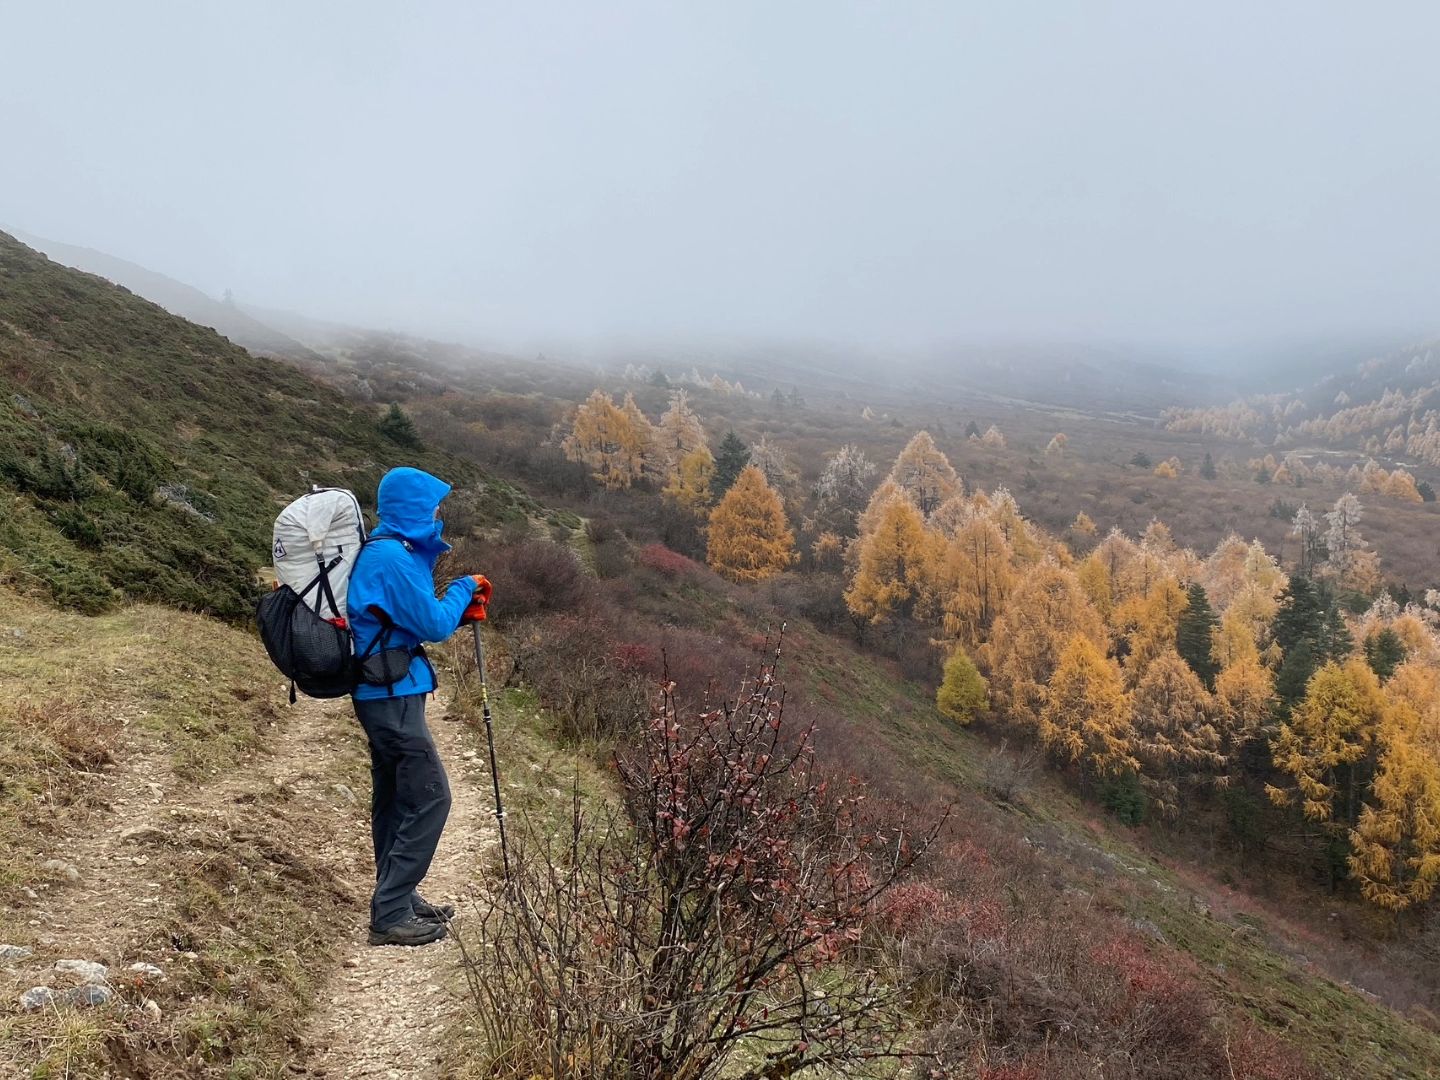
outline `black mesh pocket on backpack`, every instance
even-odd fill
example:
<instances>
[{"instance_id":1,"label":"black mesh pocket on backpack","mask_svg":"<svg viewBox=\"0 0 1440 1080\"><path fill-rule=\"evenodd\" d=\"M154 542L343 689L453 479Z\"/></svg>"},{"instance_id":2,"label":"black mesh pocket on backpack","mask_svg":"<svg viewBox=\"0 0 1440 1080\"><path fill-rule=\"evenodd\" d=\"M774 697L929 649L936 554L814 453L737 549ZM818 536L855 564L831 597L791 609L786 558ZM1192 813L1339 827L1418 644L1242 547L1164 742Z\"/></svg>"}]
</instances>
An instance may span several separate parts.
<instances>
[{"instance_id":1,"label":"black mesh pocket on backpack","mask_svg":"<svg viewBox=\"0 0 1440 1080\"><path fill-rule=\"evenodd\" d=\"M264 647L279 670L294 681L297 688L312 697L338 697L352 692L355 683L349 631L322 618L289 586L282 586L261 599L257 607L256 619Z\"/></svg>"}]
</instances>

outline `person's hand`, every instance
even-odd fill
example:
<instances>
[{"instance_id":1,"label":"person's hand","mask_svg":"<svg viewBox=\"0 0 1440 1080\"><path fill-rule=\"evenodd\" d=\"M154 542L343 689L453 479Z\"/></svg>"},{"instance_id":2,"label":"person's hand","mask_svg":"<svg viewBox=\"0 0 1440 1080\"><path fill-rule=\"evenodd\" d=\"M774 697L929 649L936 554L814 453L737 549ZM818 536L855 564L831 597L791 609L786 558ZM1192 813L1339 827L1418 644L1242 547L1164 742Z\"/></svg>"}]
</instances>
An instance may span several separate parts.
<instances>
[{"instance_id":1,"label":"person's hand","mask_svg":"<svg viewBox=\"0 0 1440 1080\"><path fill-rule=\"evenodd\" d=\"M488 604L493 594L493 584L484 576L485 575L470 575L470 579L474 582L474 596L481 604Z\"/></svg>"},{"instance_id":2,"label":"person's hand","mask_svg":"<svg viewBox=\"0 0 1440 1080\"><path fill-rule=\"evenodd\" d=\"M461 625L476 623L486 620L488 603L493 593L493 585L482 575L470 575L475 584L475 588L471 602L464 611L460 621Z\"/></svg>"}]
</instances>

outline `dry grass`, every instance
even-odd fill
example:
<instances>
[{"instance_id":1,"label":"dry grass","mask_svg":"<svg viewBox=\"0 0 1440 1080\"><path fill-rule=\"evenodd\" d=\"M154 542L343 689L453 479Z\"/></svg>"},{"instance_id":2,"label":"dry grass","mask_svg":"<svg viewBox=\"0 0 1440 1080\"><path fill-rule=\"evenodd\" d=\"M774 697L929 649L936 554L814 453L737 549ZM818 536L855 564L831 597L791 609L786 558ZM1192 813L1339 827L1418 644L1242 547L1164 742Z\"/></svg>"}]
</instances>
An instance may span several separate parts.
<instances>
[{"instance_id":1,"label":"dry grass","mask_svg":"<svg viewBox=\"0 0 1440 1080\"><path fill-rule=\"evenodd\" d=\"M361 809L337 798L318 804L271 780L279 769L324 797L339 782L364 790L363 746L342 712L325 715L322 737L338 745L322 758L267 764L267 752L281 743L283 687L254 637L214 621L147 606L93 618L59 612L7 593L0 600L0 941L36 947L36 959L21 978L0 980L7 998L42 979L43 967L59 955L87 955L121 971L134 960L161 964L167 980L156 987L115 980L116 1002L94 1010L56 1009L0 1016L0 1076L169 1078L276 1076L284 1071L345 919L362 901L344 882L366 840ZM160 825L156 834L116 850L116 831L135 822L137 814ZM57 854L85 868L77 885L42 870L38 864ZM149 1022L137 1008L147 996L160 1006L163 1019ZM162 804L148 795L147 780L168 793ZM23 899L24 888L41 890L41 901ZM316 820L317 810L338 820Z\"/></svg>"},{"instance_id":2,"label":"dry grass","mask_svg":"<svg viewBox=\"0 0 1440 1080\"><path fill-rule=\"evenodd\" d=\"M100 729L126 728L128 741L162 745L177 772L191 780L220 773L239 755L260 745L265 728L275 719L282 683L251 636L204 617L145 605L94 618L57 610L6 591L0 609L0 700L23 703L50 716L87 717L78 723Z\"/></svg>"}]
</instances>

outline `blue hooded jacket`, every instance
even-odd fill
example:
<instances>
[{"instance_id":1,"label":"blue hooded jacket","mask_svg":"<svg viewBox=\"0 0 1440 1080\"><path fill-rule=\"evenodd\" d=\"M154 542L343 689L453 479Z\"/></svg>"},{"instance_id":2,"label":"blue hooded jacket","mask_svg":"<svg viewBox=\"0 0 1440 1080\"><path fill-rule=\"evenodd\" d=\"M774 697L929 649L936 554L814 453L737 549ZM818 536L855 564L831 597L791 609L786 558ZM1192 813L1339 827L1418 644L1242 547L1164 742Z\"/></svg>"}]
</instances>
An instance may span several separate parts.
<instances>
[{"instance_id":1,"label":"blue hooded jacket","mask_svg":"<svg viewBox=\"0 0 1440 1080\"><path fill-rule=\"evenodd\" d=\"M454 633L474 591L474 580L466 576L450 582L442 598L436 600L433 576L435 562L450 547L442 539L443 522L436 518L437 509L452 487L421 470L406 467L389 470L380 482L377 497L379 521L357 561L349 582L347 608L357 657L366 655L382 631L381 621L369 610L373 604L387 613L395 625L386 643L390 647L411 647L444 640ZM436 688L434 669L424 658L414 657L406 677L389 687L359 684L353 696L361 700L429 693Z\"/></svg>"}]
</instances>

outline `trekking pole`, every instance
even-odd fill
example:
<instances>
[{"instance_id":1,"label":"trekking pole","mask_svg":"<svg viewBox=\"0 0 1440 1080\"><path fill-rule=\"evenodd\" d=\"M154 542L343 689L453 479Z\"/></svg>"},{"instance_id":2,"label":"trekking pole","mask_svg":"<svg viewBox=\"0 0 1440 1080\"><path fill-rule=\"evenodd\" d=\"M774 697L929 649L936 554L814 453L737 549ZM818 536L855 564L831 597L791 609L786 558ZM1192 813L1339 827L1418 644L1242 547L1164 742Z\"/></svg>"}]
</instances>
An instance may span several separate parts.
<instances>
[{"instance_id":1,"label":"trekking pole","mask_svg":"<svg viewBox=\"0 0 1440 1080\"><path fill-rule=\"evenodd\" d=\"M503 878L508 888L510 881L510 872L504 813L493 732L493 725L489 699L480 626L478 621L472 623L476 659L481 691L482 714L486 735L495 802L495 816L497 821L502 857Z\"/></svg>"}]
</instances>

